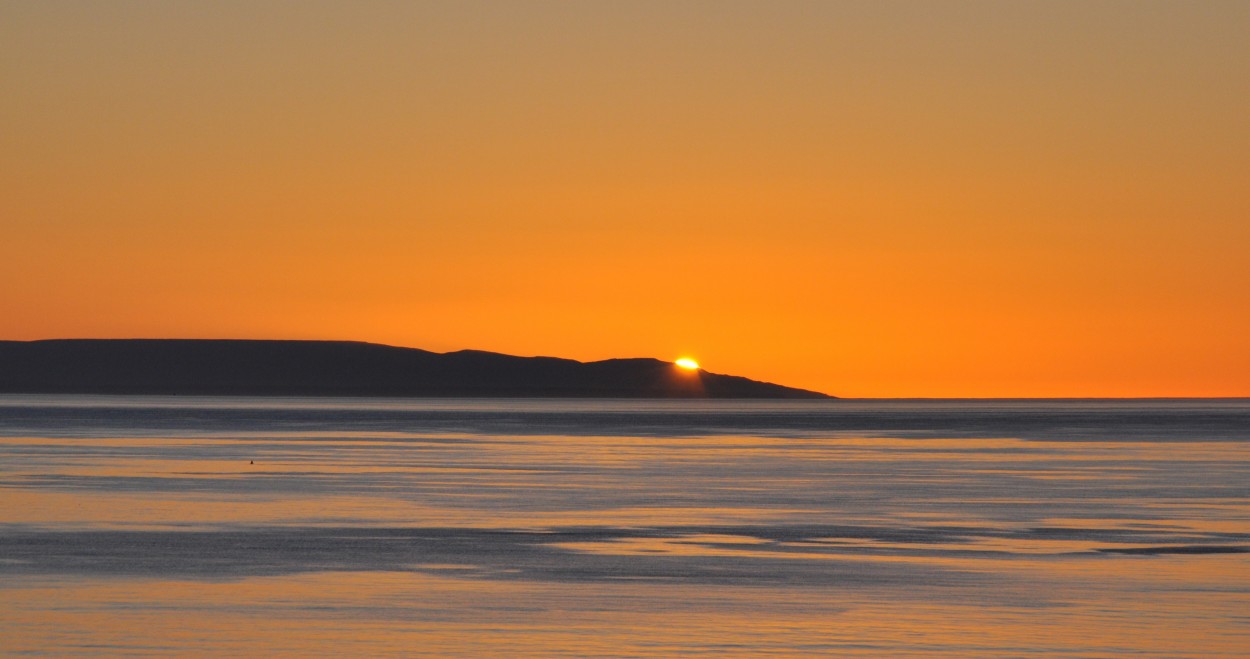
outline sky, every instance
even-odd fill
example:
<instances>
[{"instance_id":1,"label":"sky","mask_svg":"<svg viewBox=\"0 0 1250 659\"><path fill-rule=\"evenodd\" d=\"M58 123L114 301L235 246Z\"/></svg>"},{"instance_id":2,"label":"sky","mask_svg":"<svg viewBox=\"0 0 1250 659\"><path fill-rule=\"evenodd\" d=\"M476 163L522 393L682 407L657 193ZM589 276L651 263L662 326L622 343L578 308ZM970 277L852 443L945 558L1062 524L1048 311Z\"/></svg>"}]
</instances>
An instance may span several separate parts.
<instances>
[{"instance_id":1,"label":"sky","mask_svg":"<svg viewBox=\"0 0 1250 659\"><path fill-rule=\"evenodd\" d=\"M444 351L468 348L589 360L619 357L696 358L708 369L851 397L1250 396L1250 2L1189 2L890 2L593 2L84 2L0 0L0 340L92 337L349 339Z\"/></svg>"}]
</instances>

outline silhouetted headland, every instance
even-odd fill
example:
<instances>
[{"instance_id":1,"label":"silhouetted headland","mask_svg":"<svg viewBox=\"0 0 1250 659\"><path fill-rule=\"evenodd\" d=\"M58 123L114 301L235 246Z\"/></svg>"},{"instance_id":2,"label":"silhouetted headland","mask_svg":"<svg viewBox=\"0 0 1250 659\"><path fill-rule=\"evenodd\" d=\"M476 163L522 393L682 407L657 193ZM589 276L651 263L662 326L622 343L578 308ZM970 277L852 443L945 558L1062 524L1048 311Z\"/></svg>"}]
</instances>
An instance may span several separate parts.
<instances>
[{"instance_id":1,"label":"silhouetted headland","mask_svg":"<svg viewBox=\"0 0 1250 659\"><path fill-rule=\"evenodd\" d=\"M395 397L611 397L634 398L831 398L825 394L727 375L681 369L669 362L647 358L585 362L549 357L522 357L472 350L444 353L359 342L333 341L136 339L68 339L23 342L0 340L0 393L195 395L382 396Z\"/></svg>"}]
</instances>

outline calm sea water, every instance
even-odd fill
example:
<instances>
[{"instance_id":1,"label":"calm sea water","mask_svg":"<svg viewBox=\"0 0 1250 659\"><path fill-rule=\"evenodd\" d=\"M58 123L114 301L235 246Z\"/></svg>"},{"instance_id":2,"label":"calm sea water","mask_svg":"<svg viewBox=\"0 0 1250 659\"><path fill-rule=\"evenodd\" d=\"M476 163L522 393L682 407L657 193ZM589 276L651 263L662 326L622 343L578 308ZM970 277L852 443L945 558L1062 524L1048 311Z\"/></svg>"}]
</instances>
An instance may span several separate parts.
<instances>
[{"instance_id":1,"label":"calm sea water","mask_svg":"<svg viewBox=\"0 0 1250 659\"><path fill-rule=\"evenodd\" d=\"M0 654L348 655L721 656L1250 656L1250 401L721 401L381 400L0 396Z\"/></svg>"}]
</instances>

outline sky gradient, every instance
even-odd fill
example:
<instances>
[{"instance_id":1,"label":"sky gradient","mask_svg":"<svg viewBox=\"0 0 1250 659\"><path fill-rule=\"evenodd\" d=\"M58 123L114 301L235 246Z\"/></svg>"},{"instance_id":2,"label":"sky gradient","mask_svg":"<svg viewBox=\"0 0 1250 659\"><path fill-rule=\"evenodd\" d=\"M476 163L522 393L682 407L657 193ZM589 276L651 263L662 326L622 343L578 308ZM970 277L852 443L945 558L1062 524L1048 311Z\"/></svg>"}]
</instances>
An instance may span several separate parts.
<instances>
[{"instance_id":1,"label":"sky gradient","mask_svg":"<svg viewBox=\"0 0 1250 659\"><path fill-rule=\"evenodd\" d=\"M706 369L849 396L1250 396L1250 20L1247 2L213 2L5 2L0 12L0 339L143 337L354 339L442 351L469 348L590 360L624 356L696 357Z\"/></svg>"}]
</instances>

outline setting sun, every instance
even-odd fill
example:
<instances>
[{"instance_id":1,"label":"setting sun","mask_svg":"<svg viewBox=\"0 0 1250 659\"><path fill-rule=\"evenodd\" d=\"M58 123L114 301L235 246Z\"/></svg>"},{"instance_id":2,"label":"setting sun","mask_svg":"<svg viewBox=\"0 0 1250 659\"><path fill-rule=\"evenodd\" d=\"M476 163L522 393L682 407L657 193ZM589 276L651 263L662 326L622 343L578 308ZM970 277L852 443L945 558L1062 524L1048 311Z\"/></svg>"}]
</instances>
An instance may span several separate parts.
<instances>
[{"instance_id":1,"label":"setting sun","mask_svg":"<svg viewBox=\"0 0 1250 659\"><path fill-rule=\"evenodd\" d=\"M157 648L170 655L501 655L572 656L807 655L815 648L852 648L867 659L901 656L1111 656L1250 657L1250 193L1250 0L623 2L528 0L116 2L0 0L0 283L0 366L0 656Z\"/></svg>"}]
</instances>

